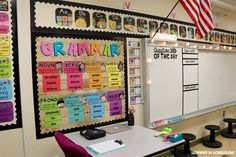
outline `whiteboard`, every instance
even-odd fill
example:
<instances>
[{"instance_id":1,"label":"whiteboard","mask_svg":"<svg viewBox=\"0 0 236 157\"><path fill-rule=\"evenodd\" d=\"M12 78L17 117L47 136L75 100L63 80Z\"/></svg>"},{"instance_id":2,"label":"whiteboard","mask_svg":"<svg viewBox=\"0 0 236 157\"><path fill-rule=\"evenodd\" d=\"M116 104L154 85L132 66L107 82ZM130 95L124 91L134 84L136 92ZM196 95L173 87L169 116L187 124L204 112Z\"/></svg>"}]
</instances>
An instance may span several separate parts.
<instances>
[{"instance_id":1,"label":"whiteboard","mask_svg":"<svg viewBox=\"0 0 236 157\"><path fill-rule=\"evenodd\" d=\"M146 46L146 58L147 62L146 66L147 74L147 90L146 95L147 106L145 106L147 126L152 127L154 121L157 125L176 122L183 119L188 118L209 112L218 109L235 104L236 100L236 53L230 52L222 52L211 50L201 50L184 48L168 47L162 47L150 44ZM171 58L174 54L178 57Z\"/></svg>"},{"instance_id":2,"label":"whiteboard","mask_svg":"<svg viewBox=\"0 0 236 157\"><path fill-rule=\"evenodd\" d=\"M158 119L165 119L171 117L176 117L182 115L182 57L180 48L170 48L158 47L154 45L150 45L147 49L147 53L146 56L150 63L149 62L147 70L148 75L149 87L149 117L150 121L154 121Z\"/></svg>"},{"instance_id":3,"label":"whiteboard","mask_svg":"<svg viewBox=\"0 0 236 157\"><path fill-rule=\"evenodd\" d=\"M236 101L236 53L229 52L225 52L205 51L201 50L199 53L199 103L200 109L204 109L215 106Z\"/></svg>"}]
</instances>

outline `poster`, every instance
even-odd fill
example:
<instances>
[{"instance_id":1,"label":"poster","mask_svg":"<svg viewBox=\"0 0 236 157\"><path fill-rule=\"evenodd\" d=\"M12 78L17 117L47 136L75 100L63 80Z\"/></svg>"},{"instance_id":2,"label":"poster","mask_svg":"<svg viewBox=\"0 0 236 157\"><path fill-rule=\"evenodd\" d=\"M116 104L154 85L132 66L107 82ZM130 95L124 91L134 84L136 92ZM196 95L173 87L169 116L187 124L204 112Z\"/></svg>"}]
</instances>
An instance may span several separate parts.
<instances>
[{"instance_id":1,"label":"poster","mask_svg":"<svg viewBox=\"0 0 236 157\"><path fill-rule=\"evenodd\" d=\"M14 27L16 27L14 19L12 13L17 9L13 6L13 1L7 0L0 0L0 130L2 130L14 128L21 127L21 121L16 119L20 117L19 109L20 103L16 97L20 95L19 90L18 84L14 83L18 78L18 69L16 57L17 55L17 48L13 49L15 45L16 40L15 35L16 34ZM17 109L18 106L18 111Z\"/></svg>"},{"instance_id":2,"label":"poster","mask_svg":"<svg viewBox=\"0 0 236 157\"><path fill-rule=\"evenodd\" d=\"M38 108L39 114L39 124L38 125L41 135L54 132L55 131L83 127L90 125L94 125L106 122L110 122L116 120L120 120L126 118L126 106L125 71L124 42L117 40L102 40L88 39L60 38L36 37L36 49L35 53L36 63L37 80L38 80L36 92L39 103L34 105Z\"/></svg>"}]
</instances>

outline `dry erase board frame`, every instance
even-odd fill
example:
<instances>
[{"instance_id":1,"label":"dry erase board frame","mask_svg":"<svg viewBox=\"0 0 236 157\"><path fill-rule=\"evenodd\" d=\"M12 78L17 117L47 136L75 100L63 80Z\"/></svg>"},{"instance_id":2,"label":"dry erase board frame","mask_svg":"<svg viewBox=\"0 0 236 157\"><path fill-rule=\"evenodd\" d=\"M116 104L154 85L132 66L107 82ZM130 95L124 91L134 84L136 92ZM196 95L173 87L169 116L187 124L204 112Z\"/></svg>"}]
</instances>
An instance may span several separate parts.
<instances>
[{"instance_id":1,"label":"dry erase board frame","mask_svg":"<svg viewBox=\"0 0 236 157\"><path fill-rule=\"evenodd\" d=\"M77 32L81 32L85 31L90 34L102 32L111 36L119 35L125 37L137 37L142 38L149 37L149 28L148 26L150 21L157 22L159 26L164 19L163 17L155 16L136 12L132 12L123 10L116 9L85 4L65 1L49 0L36 0L31 2L31 9L32 17L31 15L32 25L32 29L38 28L38 30L43 29L47 29L51 31L55 31L54 29L56 28L62 32L67 31L68 33ZM197 42L209 44L213 44L226 45L236 47L236 32L228 31L220 29L214 29L212 32L213 35L210 35L203 39L199 39L195 36L196 34L196 29L193 23L186 22L170 19L168 19L166 23L168 32L176 32L178 36L178 40L183 41L193 42ZM135 23L132 27L134 27L133 31L129 31L125 30L126 26L122 24L122 28L117 30L117 29L108 28L108 26L101 29L95 26L93 28L93 22L92 18L88 19L88 14L92 14L97 12L103 14L106 18L100 23L108 23L108 16L112 15L116 15L123 18L127 17L132 17ZM56 21L56 17L51 17L51 14L55 14L57 7L69 11L72 16L67 16L72 19L64 26L60 20L60 27L58 26ZM41 24L41 20L45 17L44 15L38 16L38 12L42 12L42 9L45 9L47 6L53 8L49 9L50 12L48 18L50 24L45 24L44 19ZM78 23L80 23L78 27L76 27L74 16L75 12L79 9L82 10L84 14L83 20ZM44 7L41 6L41 10L37 8L37 4L44 5ZM90 24L87 28L86 22ZM222 42L220 39L222 34ZM210 37L214 37L211 41ZM35 18L40 17L40 20ZM115 22L121 22L119 20ZM217 35L217 41L215 38ZM141 23L140 21L145 21ZM229 41L227 39L229 36ZM139 26L137 26L139 22ZM98 25L102 27L104 26ZM177 28L177 30L174 29Z\"/></svg>"},{"instance_id":2,"label":"dry erase board frame","mask_svg":"<svg viewBox=\"0 0 236 157\"><path fill-rule=\"evenodd\" d=\"M43 33L41 32L39 33L32 33L32 61L33 77L34 97L34 104L36 129L36 133L37 139L39 139L52 136L54 135L54 132L45 133L43 134L41 133L39 109L38 104L39 104L38 97L39 99L38 92L38 88L37 83L38 85L37 77L36 56L34 52L36 52L36 38L41 36L44 37L62 37L61 34L48 34L48 32ZM124 72L124 79L125 99L125 118L115 120L104 122L99 123L97 124L89 125L81 127L78 127L67 129L60 130L65 133L66 133L80 130L90 128L111 124L121 122L127 121L128 107L128 96L127 77L127 73L126 52L126 48L125 43L126 45L126 40L123 38L104 37L84 36L80 36L80 38L89 39L107 40L122 41L124 50L124 63L125 67ZM63 38L78 38L78 35L76 34L72 35L63 35Z\"/></svg>"},{"instance_id":3,"label":"dry erase board frame","mask_svg":"<svg viewBox=\"0 0 236 157\"><path fill-rule=\"evenodd\" d=\"M16 0L11 0L7 2L9 2L11 6L11 19L12 23L11 24L12 28L10 28L12 31L12 35L11 33L12 38L9 40L12 40L12 49L10 49L10 51L13 57L13 59L12 61L14 62L12 66L14 67L14 70L12 70L12 73L14 73L13 78L14 76L14 90L15 104L14 109L15 107L15 112L14 114L16 119L16 123L2 126L0 126L0 131L7 130L11 129L20 128L22 127L21 108L20 88L19 75L18 56L18 43L17 38L18 40L17 33L17 4Z\"/></svg>"}]
</instances>

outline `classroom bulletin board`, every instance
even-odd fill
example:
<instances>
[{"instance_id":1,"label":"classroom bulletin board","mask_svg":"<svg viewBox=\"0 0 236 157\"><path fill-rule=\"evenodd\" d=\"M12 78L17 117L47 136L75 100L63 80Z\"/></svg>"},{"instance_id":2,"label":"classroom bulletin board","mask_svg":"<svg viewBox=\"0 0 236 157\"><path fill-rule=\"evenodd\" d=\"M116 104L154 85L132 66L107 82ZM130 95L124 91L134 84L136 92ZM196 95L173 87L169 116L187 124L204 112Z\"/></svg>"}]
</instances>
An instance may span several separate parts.
<instances>
[{"instance_id":1,"label":"classroom bulletin board","mask_svg":"<svg viewBox=\"0 0 236 157\"><path fill-rule=\"evenodd\" d=\"M10 129L17 128L21 127L21 119L20 98L18 69L17 35L16 24L16 2L13 0L0 0L0 131Z\"/></svg>"},{"instance_id":2,"label":"classroom bulletin board","mask_svg":"<svg viewBox=\"0 0 236 157\"><path fill-rule=\"evenodd\" d=\"M35 104L36 112L35 114L39 116L39 120L37 125L38 135L42 137L54 132L59 131L99 125L99 124L112 122L126 118L127 105L126 100L125 74L126 70L124 48L125 42L120 40L114 40L75 38L47 37L37 36L35 43L35 50L33 54L36 60L35 65L36 69L34 69L37 77L37 84L35 88L38 104Z\"/></svg>"}]
</instances>

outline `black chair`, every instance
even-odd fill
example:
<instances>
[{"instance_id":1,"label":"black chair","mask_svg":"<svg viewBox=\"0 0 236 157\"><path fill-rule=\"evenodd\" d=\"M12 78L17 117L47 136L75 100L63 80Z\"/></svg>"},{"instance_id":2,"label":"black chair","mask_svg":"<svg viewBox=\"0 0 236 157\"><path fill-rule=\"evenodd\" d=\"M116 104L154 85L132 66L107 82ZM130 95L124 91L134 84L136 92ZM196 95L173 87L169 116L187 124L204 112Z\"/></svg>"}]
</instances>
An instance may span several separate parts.
<instances>
[{"instance_id":1,"label":"black chair","mask_svg":"<svg viewBox=\"0 0 236 157\"><path fill-rule=\"evenodd\" d=\"M203 145L207 147L214 148L218 148L222 147L222 143L216 140L215 139L215 131L222 129L218 126L216 125L208 125L204 127L208 130L210 130L210 136L209 140L207 140L203 141Z\"/></svg>"},{"instance_id":2,"label":"black chair","mask_svg":"<svg viewBox=\"0 0 236 157\"><path fill-rule=\"evenodd\" d=\"M229 138L236 138L236 133L233 132L233 124L236 123L236 119L230 118L226 118L224 119L223 120L223 121L228 123L228 128L227 132L223 132L220 134L224 137Z\"/></svg>"},{"instance_id":3,"label":"black chair","mask_svg":"<svg viewBox=\"0 0 236 157\"><path fill-rule=\"evenodd\" d=\"M198 155L192 152L191 153L190 146L190 141L195 140L196 138L196 136L192 134L186 133L181 134L183 135L183 139L185 140L184 149L185 150L181 152L177 152L176 155L176 157L197 157Z\"/></svg>"}]
</instances>

